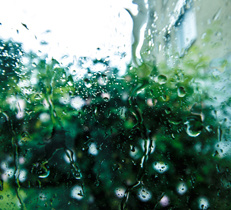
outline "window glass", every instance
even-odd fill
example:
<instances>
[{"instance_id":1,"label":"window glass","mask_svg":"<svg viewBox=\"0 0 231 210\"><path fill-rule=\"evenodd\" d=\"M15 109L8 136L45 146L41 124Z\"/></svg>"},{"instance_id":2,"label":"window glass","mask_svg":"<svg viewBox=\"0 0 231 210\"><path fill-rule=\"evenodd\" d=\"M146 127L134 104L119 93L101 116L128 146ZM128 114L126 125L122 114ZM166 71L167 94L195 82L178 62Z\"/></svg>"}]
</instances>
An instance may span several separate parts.
<instances>
[{"instance_id":1,"label":"window glass","mask_svg":"<svg viewBox=\"0 0 231 210\"><path fill-rule=\"evenodd\" d=\"M87 209L92 210L103 209L230 209L231 182L230 171L231 146L230 139L230 97L231 45L230 18L231 2L227 0L218 1L205 0L187 1L123 0L50 1L12 1L4 1L0 10L0 186L0 209Z\"/></svg>"},{"instance_id":2,"label":"window glass","mask_svg":"<svg viewBox=\"0 0 231 210\"><path fill-rule=\"evenodd\" d=\"M185 10L183 15L179 17L178 21L177 21L175 26L176 34L176 38L177 50L180 56L183 56L184 52L189 48L196 39L197 37L196 20L195 13L193 10L192 6L191 4L189 9L181 8L184 10Z\"/></svg>"}]
</instances>

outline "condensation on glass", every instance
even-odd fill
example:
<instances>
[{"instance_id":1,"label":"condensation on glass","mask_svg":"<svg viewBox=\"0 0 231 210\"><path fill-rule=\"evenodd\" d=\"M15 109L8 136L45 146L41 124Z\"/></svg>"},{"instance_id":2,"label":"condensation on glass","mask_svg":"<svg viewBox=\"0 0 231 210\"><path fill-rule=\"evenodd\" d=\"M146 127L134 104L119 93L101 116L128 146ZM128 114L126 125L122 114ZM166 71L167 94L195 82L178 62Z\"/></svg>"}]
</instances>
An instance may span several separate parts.
<instances>
[{"instance_id":1,"label":"condensation on glass","mask_svg":"<svg viewBox=\"0 0 231 210\"><path fill-rule=\"evenodd\" d=\"M3 4L0 15L0 161L0 209L121 209L230 209L231 182L230 169L231 146L230 141L230 110L231 34L231 2L227 0L173 0L158 0L96 1L89 0L80 3L73 1L66 3L54 1L41 1L37 2L25 1L19 3L8 1Z\"/></svg>"}]
</instances>

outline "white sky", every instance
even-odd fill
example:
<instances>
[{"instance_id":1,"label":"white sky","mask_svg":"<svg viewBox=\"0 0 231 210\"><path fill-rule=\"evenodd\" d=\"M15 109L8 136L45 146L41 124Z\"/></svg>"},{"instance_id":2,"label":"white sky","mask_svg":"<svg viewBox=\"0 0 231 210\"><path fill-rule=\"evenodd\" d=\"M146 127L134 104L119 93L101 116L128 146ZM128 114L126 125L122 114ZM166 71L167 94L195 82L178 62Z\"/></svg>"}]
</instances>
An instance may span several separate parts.
<instances>
[{"instance_id":1,"label":"white sky","mask_svg":"<svg viewBox=\"0 0 231 210\"><path fill-rule=\"evenodd\" d=\"M8 39L11 38L16 41L22 42L25 50L27 51L31 49L37 53L39 49L44 53L48 53L49 57L53 57L60 61L60 58L64 55L70 55L69 59L73 60L73 54L77 57L82 56L88 56L94 58L110 56L111 64L114 65L119 63L119 67L125 70L126 63L131 60L132 22L131 18L124 8L134 9L134 5L131 0L54 0L0 0L1 4L0 13L0 21L2 24L0 27L0 38ZM50 43L47 45L40 45L41 40ZM126 53L125 57L121 59L118 53ZM23 27L21 23L26 24L29 30ZM98 46L101 50L97 50ZM49 30L52 32L45 32ZM71 61L66 60L67 63ZM20 32L18 34L16 30Z\"/></svg>"}]
</instances>

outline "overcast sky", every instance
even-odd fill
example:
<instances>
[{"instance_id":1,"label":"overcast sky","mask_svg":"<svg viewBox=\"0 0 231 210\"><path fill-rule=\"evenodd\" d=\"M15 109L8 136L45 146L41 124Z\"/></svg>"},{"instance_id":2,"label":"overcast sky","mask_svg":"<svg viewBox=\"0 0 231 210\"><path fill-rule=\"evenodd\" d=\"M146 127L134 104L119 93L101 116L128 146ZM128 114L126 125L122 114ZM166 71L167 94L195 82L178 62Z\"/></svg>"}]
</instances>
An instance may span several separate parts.
<instances>
[{"instance_id":1,"label":"overcast sky","mask_svg":"<svg viewBox=\"0 0 231 210\"><path fill-rule=\"evenodd\" d=\"M48 53L50 57L53 57L59 60L64 55L70 55L69 59L73 59L73 54L77 57L82 56L88 56L93 58L110 56L113 65L118 63L120 68L124 69L126 65L131 59L132 24L131 18L124 8L134 9L134 5L131 0L68 0L64 1L56 0L41 0L37 1L29 0L1 0L0 17L1 26L0 27L0 37L6 39L10 38L16 41L22 42L25 50L32 50L35 52L42 51L42 53ZM127 54L122 60L118 53L123 53ZM49 43L46 45L41 45L41 41ZM21 24L26 24L28 29ZM102 50L97 50L98 47Z\"/></svg>"}]
</instances>

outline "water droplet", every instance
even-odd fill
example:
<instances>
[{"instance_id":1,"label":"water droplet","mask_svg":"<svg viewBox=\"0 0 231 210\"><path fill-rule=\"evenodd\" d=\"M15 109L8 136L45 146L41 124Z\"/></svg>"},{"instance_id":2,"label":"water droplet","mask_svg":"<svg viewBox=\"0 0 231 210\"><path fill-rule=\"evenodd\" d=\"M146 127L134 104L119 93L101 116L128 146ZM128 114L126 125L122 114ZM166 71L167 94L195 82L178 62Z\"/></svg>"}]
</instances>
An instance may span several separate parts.
<instances>
[{"instance_id":1,"label":"water droplet","mask_svg":"<svg viewBox=\"0 0 231 210\"><path fill-rule=\"evenodd\" d=\"M207 124L206 129L208 132L212 132L213 128L212 126L208 125Z\"/></svg>"},{"instance_id":2,"label":"water droplet","mask_svg":"<svg viewBox=\"0 0 231 210\"><path fill-rule=\"evenodd\" d=\"M71 169L72 175L73 175L75 179L81 179L82 176L80 171L76 171L75 169Z\"/></svg>"},{"instance_id":3,"label":"water droplet","mask_svg":"<svg viewBox=\"0 0 231 210\"><path fill-rule=\"evenodd\" d=\"M200 198L199 199L199 209L208 209L209 207L209 201L206 199L208 198L202 197Z\"/></svg>"},{"instance_id":4,"label":"water droplet","mask_svg":"<svg viewBox=\"0 0 231 210\"><path fill-rule=\"evenodd\" d=\"M83 197L83 191L81 189L80 192L78 194L79 196Z\"/></svg>"},{"instance_id":5,"label":"water droplet","mask_svg":"<svg viewBox=\"0 0 231 210\"><path fill-rule=\"evenodd\" d=\"M157 79L158 83L161 84L165 84L167 80L167 77L164 75L159 75Z\"/></svg>"},{"instance_id":6,"label":"water droplet","mask_svg":"<svg viewBox=\"0 0 231 210\"><path fill-rule=\"evenodd\" d=\"M106 76L102 76L100 77L99 77L98 81L99 85L107 85L108 80Z\"/></svg>"},{"instance_id":7,"label":"water droplet","mask_svg":"<svg viewBox=\"0 0 231 210\"><path fill-rule=\"evenodd\" d=\"M70 81L69 81L67 83L69 86L73 86L73 83Z\"/></svg>"},{"instance_id":8,"label":"water droplet","mask_svg":"<svg viewBox=\"0 0 231 210\"><path fill-rule=\"evenodd\" d=\"M22 140L25 140L30 139L30 136L28 132L27 131L23 131L21 134Z\"/></svg>"},{"instance_id":9,"label":"water droplet","mask_svg":"<svg viewBox=\"0 0 231 210\"><path fill-rule=\"evenodd\" d=\"M131 149L131 152L135 152L135 146L134 145L130 145Z\"/></svg>"},{"instance_id":10,"label":"water droplet","mask_svg":"<svg viewBox=\"0 0 231 210\"><path fill-rule=\"evenodd\" d=\"M36 94L34 97L35 100L40 100L42 98L40 94Z\"/></svg>"},{"instance_id":11,"label":"water droplet","mask_svg":"<svg viewBox=\"0 0 231 210\"><path fill-rule=\"evenodd\" d=\"M217 129L218 137L218 141L221 141L222 139L222 130L220 126L219 125Z\"/></svg>"},{"instance_id":12,"label":"water droplet","mask_svg":"<svg viewBox=\"0 0 231 210\"><path fill-rule=\"evenodd\" d=\"M0 180L0 191L3 191L3 180Z\"/></svg>"},{"instance_id":13,"label":"water droplet","mask_svg":"<svg viewBox=\"0 0 231 210\"><path fill-rule=\"evenodd\" d=\"M106 117L109 118L111 115L111 110L109 110L105 112Z\"/></svg>"},{"instance_id":14,"label":"water droplet","mask_svg":"<svg viewBox=\"0 0 231 210\"><path fill-rule=\"evenodd\" d=\"M177 91L179 97L184 97L186 95L186 91L185 91L184 87L179 87Z\"/></svg>"},{"instance_id":15,"label":"water droplet","mask_svg":"<svg viewBox=\"0 0 231 210\"><path fill-rule=\"evenodd\" d=\"M26 24L22 23L21 22L22 26L23 26L28 30L29 30Z\"/></svg>"},{"instance_id":16,"label":"water droplet","mask_svg":"<svg viewBox=\"0 0 231 210\"><path fill-rule=\"evenodd\" d=\"M176 125L180 124L181 122L181 120L171 119L167 120L169 121L169 123Z\"/></svg>"},{"instance_id":17,"label":"water droplet","mask_svg":"<svg viewBox=\"0 0 231 210\"><path fill-rule=\"evenodd\" d=\"M91 84L89 79L85 79L84 82L84 83L87 88L89 88L93 85Z\"/></svg>"},{"instance_id":18,"label":"water droplet","mask_svg":"<svg viewBox=\"0 0 231 210\"><path fill-rule=\"evenodd\" d=\"M47 178L50 174L50 170L44 165L48 162L44 162L46 163L41 164L41 170L38 172L39 176L37 177L42 178Z\"/></svg>"},{"instance_id":19,"label":"water droplet","mask_svg":"<svg viewBox=\"0 0 231 210\"><path fill-rule=\"evenodd\" d=\"M0 196L0 200L3 200L3 196L1 194Z\"/></svg>"},{"instance_id":20,"label":"water droplet","mask_svg":"<svg viewBox=\"0 0 231 210\"><path fill-rule=\"evenodd\" d=\"M185 194L187 190L187 187L185 183L183 182L182 182L178 184L177 188L177 192L181 195Z\"/></svg>"},{"instance_id":21,"label":"water droplet","mask_svg":"<svg viewBox=\"0 0 231 210\"><path fill-rule=\"evenodd\" d=\"M83 199L83 195L84 196L82 187L78 185L74 186L71 190L71 197L75 199L79 200Z\"/></svg>"},{"instance_id":22,"label":"water droplet","mask_svg":"<svg viewBox=\"0 0 231 210\"><path fill-rule=\"evenodd\" d=\"M94 111L94 112L96 116L99 114L98 107L96 107Z\"/></svg>"},{"instance_id":23,"label":"water droplet","mask_svg":"<svg viewBox=\"0 0 231 210\"><path fill-rule=\"evenodd\" d=\"M42 175L37 176L40 178L47 178L50 174L50 170L46 171L47 172L40 174Z\"/></svg>"},{"instance_id":24,"label":"water droplet","mask_svg":"<svg viewBox=\"0 0 231 210\"><path fill-rule=\"evenodd\" d=\"M108 103L109 99L108 97L104 97L103 99L106 103L107 101Z\"/></svg>"},{"instance_id":25,"label":"water droplet","mask_svg":"<svg viewBox=\"0 0 231 210\"><path fill-rule=\"evenodd\" d=\"M213 17L213 21L217 21L219 18L221 11L221 9L219 9Z\"/></svg>"},{"instance_id":26,"label":"water droplet","mask_svg":"<svg viewBox=\"0 0 231 210\"><path fill-rule=\"evenodd\" d=\"M199 115L198 116L202 113L202 105L199 103L195 103L190 110L191 113L195 115Z\"/></svg>"},{"instance_id":27,"label":"water droplet","mask_svg":"<svg viewBox=\"0 0 231 210\"><path fill-rule=\"evenodd\" d=\"M110 99L110 94L108 93L102 93L101 96L105 102L108 102Z\"/></svg>"},{"instance_id":28,"label":"water droplet","mask_svg":"<svg viewBox=\"0 0 231 210\"><path fill-rule=\"evenodd\" d=\"M31 186L30 181L28 181L27 187L30 188Z\"/></svg>"},{"instance_id":29,"label":"water droplet","mask_svg":"<svg viewBox=\"0 0 231 210\"><path fill-rule=\"evenodd\" d=\"M200 135L203 127L203 125L201 121L201 117L199 116L190 116L185 123L187 125L186 132L190 137L196 137Z\"/></svg>"},{"instance_id":30,"label":"water droplet","mask_svg":"<svg viewBox=\"0 0 231 210\"><path fill-rule=\"evenodd\" d=\"M169 168L168 164L161 162L154 162L153 164L153 168L158 172L162 174L162 173L166 172Z\"/></svg>"},{"instance_id":31,"label":"water droplet","mask_svg":"<svg viewBox=\"0 0 231 210\"><path fill-rule=\"evenodd\" d=\"M74 152L71 150L67 149L66 152L66 154L70 162L72 175L73 175L75 179L81 179L82 177L81 171L80 170L77 165L74 161Z\"/></svg>"},{"instance_id":32,"label":"water droplet","mask_svg":"<svg viewBox=\"0 0 231 210\"><path fill-rule=\"evenodd\" d=\"M170 114L171 113L171 109L170 108L166 108L165 111L166 114Z\"/></svg>"},{"instance_id":33,"label":"water droplet","mask_svg":"<svg viewBox=\"0 0 231 210\"><path fill-rule=\"evenodd\" d=\"M166 95L162 95L161 98L163 101L167 101L167 99L168 99Z\"/></svg>"},{"instance_id":34,"label":"water droplet","mask_svg":"<svg viewBox=\"0 0 231 210\"><path fill-rule=\"evenodd\" d=\"M140 189L138 192L138 196L141 201L146 202L151 199L152 195L151 196L151 191L150 193L147 189L143 188L144 189Z\"/></svg>"},{"instance_id":35,"label":"water droplet","mask_svg":"<svg viewBox=\"0 0 231 210\"><path fill-rule=\"evenodd\" d=\"M96 184L94 185L98 187L99 185L99 180L96 180L94 184Z\"/></svg>"},{"instance_id":36,"label":"water droplet","mask_svg":"<svg viewBox=\"0 0 231 210\"><path fill-rule=\"evenodd\" d=\"M41 188L41 184L40 180L36 180L36 181L38 185L39 190Z\"/></svg>"}]
</instances>

